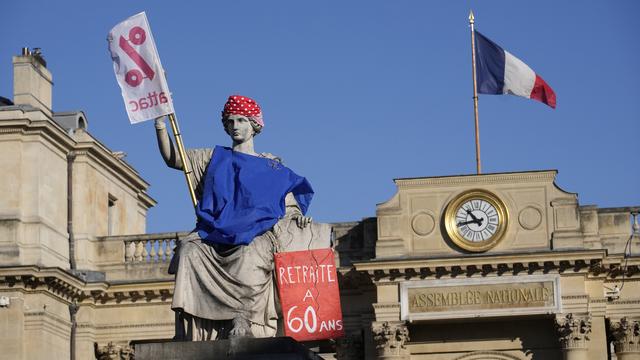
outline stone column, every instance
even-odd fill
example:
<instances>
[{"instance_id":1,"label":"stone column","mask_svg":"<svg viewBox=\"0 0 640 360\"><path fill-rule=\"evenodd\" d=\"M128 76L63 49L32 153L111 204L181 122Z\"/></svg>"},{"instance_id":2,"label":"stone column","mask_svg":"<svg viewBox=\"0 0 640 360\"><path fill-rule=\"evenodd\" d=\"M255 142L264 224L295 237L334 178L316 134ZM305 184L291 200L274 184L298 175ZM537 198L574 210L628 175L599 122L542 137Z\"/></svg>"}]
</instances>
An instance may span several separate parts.
<instances>
[{"instance_id":1,"label":"stone column","mask_svg":"<svg viewBox=\"0 0 640 360\"><path fill-rule=\"evenodd\" d=\"M564 356L564 360L587 360L587 358L589 335L591 331L591 318L590 314L579 316L569 313L562 317L556 318L556 329L558 333L560 343Z\"/></svg>"},{"instance_id":2,"label":"stone column","mask_svg":"<svg viewBox=\"0 0 640 360\"><path fill-rule=\"evenodd\" d=\"M372 326L372 332L374 337L374 341L376 345L377 355L377 359L390 359L397 360L410 358L410 354L405 343L409 341L409 334L408 329L404 321L386 321L384 322L375 322Z\"/></svg>"},{"instance_id":3,"label":"stone column","mask_svg":"<svg viewBox=\"0 0 640 360\"><path fill-rule=\"evenodd\" d=\"M618 360L640 360L640 323L636 320L632 320L624 317L617 321L610 321L610 329L613 339L614 349Z\"/></svg>"}]
</instances>

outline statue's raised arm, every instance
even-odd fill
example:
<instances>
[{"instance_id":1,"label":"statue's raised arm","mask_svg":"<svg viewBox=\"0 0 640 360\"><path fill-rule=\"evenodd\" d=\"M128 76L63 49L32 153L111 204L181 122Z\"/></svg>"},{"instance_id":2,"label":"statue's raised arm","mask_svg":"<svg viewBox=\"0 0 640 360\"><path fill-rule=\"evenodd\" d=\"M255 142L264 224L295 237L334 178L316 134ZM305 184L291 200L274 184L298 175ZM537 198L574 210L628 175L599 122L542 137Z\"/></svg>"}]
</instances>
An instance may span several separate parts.
<instances>
[{"instance_id":1,"label":"statue's raised arm","mask_svg":"<svg viewBox=\"0 0 640 360\"><path fill-rule=\"evenodd\" d=\"M166 164L170 167L179 170L183 170L181 161L180 154L175 147L167 131L165 122L164 122L163 118L157 118L155 121L155 125L157 141L160 152Z\"/></svg>"}]
</instances>

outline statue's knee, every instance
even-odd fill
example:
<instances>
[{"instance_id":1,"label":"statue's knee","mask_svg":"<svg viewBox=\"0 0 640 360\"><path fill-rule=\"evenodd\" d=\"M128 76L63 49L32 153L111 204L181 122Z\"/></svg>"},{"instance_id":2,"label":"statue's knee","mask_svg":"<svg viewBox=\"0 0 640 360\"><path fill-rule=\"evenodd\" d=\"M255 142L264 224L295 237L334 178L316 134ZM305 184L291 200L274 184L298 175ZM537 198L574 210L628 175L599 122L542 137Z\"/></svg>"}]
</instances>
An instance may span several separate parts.
<instances>
[{"instance_id":1,"label":"statue's knee","mask_svg":"<svg viewBox=\"0 0 640 360\"><path fill-rule=\"evenodd\" d=\"M197 243L192 241L187 241L183 243L182 243L180 247L179 255L180 259L180 262L187 261L188 261L193 258L198 256L198 254L202 251Z\"/></svg>"}]
</instances>

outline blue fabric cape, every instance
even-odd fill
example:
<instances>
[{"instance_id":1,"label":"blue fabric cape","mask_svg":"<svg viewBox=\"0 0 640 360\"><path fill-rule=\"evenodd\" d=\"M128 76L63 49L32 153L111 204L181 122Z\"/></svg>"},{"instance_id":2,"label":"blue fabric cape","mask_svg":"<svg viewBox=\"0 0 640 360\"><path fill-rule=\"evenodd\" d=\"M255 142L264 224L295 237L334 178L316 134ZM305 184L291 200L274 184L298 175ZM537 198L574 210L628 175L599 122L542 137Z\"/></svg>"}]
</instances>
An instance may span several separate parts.
<instances>
[{"instance_id":1,"label":"blue fabric cape","mask_svg":"<svg viewBox=\"0 0 640 360\"><path fill-rule=\"evenodd\" d=\"M285 213L285 196L291 191L305 215L314 193L310 184L305 178L298 175L278 161L233 151L226 147L216 146L204 176L202 197L196 208L197 222L196 229L201 238L207 242L231 245L247 245L256 237L271 229Z\"/></svg>"}]
</instances>

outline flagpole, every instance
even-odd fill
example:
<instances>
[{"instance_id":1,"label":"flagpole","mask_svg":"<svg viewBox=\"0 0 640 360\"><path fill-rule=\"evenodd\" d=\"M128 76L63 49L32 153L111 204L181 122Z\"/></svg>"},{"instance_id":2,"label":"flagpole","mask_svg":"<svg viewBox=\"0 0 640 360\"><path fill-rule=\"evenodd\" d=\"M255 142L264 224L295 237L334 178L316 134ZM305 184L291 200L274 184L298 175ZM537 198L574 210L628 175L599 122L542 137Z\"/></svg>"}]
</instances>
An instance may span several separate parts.
<instances>
[{"instance_id":1,"label":"flagpole","mask_svg":"<svg viewBox=\"0 0 640 360\"><path fill-rule=\"evenodd\" d=\"M188 161L182 140L181 134L178 126L177 119L174 113L168 115L178 149L182 164L182 166L187 183L192 202L194 207L197 205L197 200L195 195L194 186L192 182L190 174L192 174L191 168Z\"/></svg>"},{"instance_id":2,"label":"flagpole","mask_svg":"<svg viewBox=\"0 0 640 360\"><path fill-rule=\"evenodd\" d=\"M476 156L476 160L477 174L481 174L480 142L479 133L478 101L477 87L476 72L476 59L475 46L474 15L471 9L469 16L469 21L471 32L472 61L473 90L474 113L475 119L475 138Z\"/></svg>"}]
</instances>

